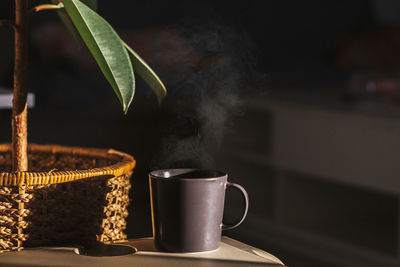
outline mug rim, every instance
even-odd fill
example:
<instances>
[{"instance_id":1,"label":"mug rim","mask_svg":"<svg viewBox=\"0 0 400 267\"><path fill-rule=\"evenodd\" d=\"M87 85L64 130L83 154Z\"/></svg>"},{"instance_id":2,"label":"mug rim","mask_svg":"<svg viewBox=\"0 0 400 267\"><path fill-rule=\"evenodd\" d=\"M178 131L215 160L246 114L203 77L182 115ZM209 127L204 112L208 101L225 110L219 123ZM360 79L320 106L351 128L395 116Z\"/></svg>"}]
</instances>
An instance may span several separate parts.
<instances>
[{"instance_id":1,"label":"mug rim","mask_svg":"<svg viewBox=\"0 0 400 267\"><path fill-rule=\"evenodd\" d=\"M226 172L211 169L191 168L169 168L171 169L166 169L154 170L149 173L149 176L154 179L161 180L185 180L190 181L213 180L217 180L227 176ZM183 174L186 172L195 171L195 170L208 171L216 173L216 176L210 177L198 178L194 178L186 177L188 178L182 177L176 178L175 176ZM159 174L163 173L167 173L169 171L176 171L181 172L173 176L162 176Z\"/></svg>"}]
</instances>

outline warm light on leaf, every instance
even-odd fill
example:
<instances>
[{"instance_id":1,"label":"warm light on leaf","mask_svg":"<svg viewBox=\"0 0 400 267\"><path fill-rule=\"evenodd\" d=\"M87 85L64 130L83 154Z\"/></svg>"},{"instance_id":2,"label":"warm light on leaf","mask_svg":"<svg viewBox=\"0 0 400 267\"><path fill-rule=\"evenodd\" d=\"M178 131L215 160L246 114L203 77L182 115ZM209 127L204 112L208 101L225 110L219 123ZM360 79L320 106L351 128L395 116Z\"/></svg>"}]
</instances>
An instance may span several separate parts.
<instances>
[{"instance_id":1,"label":"warm light on leaf","mask_svg":"<svg viewBox=\"0 0 400 267\"><path fill-rule=\"evenodd\" d=\"M74 26L65 9L58 9L57 12L61 20L67 28L68 30L72 35L75 40L79 46L80 48L84 45L82 40L79 34ZM97 0L80 0L93 10L96 11L98 6ZM54 4L58 4L62 2L59 0L52 0L53 5Z\"/></svg>"},{"instance_id":2,"label":"warm light on leaf","mask_svg":"<svg viewBox=\"0 0 400 267\"><path fill-rule=\"evenodd\" d=\"M114 90L122 105L125 113L126 113L133 99L135 88L135 82L133 70L130 58L126 49L122 41L112 27L99 15L79 0L62 0L66 11L91 53L97 62L104 75Z\"/></svg>"}]
</instances>

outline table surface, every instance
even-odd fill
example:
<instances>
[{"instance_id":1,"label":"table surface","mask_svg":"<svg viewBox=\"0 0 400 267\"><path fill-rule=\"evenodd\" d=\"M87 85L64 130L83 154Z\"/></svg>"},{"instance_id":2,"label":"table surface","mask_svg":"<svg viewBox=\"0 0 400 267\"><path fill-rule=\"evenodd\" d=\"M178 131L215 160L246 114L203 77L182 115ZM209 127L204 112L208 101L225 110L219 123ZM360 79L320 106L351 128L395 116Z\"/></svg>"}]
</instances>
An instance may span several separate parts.
<instances>
[{"instance_id":1,"label":"table surface","mask_svg":"<svg viewBox=\"0 0 400 267\"><path fill-rule=\"evenodd\" d=\"M157 251L154 247L153 238L134 239L115 243L111 245L104 245L93 250L84 252L76 247L50 247L30 248L26 249L21 252L11 252L0 254L0 266L33 266L37 267L42 266L94 266L98 267L103 266L133 266L137 267L164 266L234 266L283 266L282 262L271 254L227 237L222 237L219 249L209 252L187 253L166 253ZM80 252L87 254L85 255L79 255Z\"/></svg>"}]
</instances>

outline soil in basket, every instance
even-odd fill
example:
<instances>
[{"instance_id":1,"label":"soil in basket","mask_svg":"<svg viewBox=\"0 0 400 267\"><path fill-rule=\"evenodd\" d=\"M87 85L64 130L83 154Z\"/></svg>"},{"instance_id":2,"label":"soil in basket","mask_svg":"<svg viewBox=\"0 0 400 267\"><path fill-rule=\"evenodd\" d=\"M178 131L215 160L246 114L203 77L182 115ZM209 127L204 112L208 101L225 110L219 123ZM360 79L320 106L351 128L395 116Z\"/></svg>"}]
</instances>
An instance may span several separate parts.
<instances>
[{"instance_id":1,"label":"soil in basket","mask_svg":"<svg viewBox=\"0 0 400 267\"><path fill-rule=\"evenodd\" d=\"M76 155L59 154L43 153L32 153L28 155L29 171L34 172L45 172L61 170L60 171L82 170L105 167L116 163L117 162L110 159L88 157ZM11 153L2 153L0 156L0 172L11 172L12 166Z\"/></svg>"}]
</instances>

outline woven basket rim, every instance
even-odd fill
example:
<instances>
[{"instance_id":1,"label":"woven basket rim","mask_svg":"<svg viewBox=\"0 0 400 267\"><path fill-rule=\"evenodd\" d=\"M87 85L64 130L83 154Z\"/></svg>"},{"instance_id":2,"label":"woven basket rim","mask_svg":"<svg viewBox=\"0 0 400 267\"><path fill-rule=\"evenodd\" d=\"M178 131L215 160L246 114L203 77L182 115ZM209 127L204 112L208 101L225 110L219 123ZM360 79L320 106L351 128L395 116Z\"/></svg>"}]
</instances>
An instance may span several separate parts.
<instances>
[{"instance_id":1,"label":"woven basket rim","mask_svg":"<svg viewBox=\"0 0 400 267\"><path fill-rule=\"evenodd\" d=\"M136 163L135 159L128 154L112 149L85 148L79 147L74 147L55 145L48 145L28 144L28 151L40 152L44 153L63 154L98 157L118 160L118 162L105 167L82 170L57 171L43 172L0 172L0 186L42 185L63 183L92 177L109 176L118 177L131 171L135 167ZM12 144L0 144L0 152L8 152L12 150Z\"/></svg>"}]
</instances>

